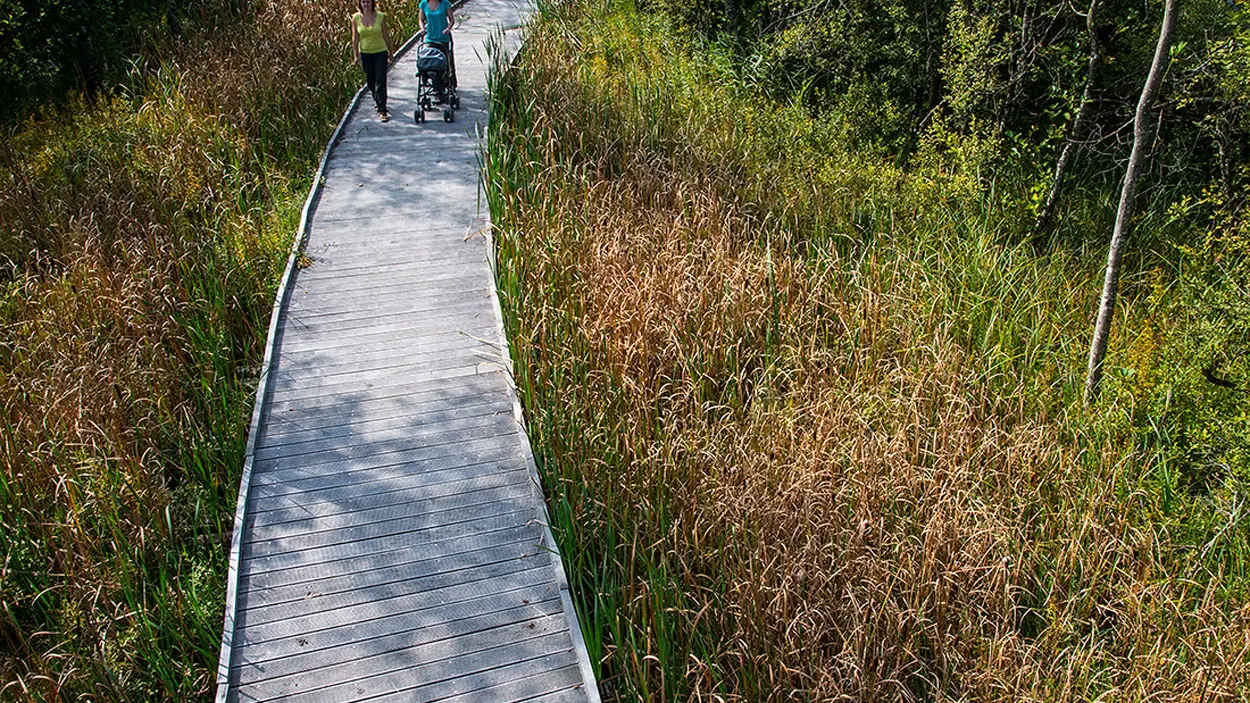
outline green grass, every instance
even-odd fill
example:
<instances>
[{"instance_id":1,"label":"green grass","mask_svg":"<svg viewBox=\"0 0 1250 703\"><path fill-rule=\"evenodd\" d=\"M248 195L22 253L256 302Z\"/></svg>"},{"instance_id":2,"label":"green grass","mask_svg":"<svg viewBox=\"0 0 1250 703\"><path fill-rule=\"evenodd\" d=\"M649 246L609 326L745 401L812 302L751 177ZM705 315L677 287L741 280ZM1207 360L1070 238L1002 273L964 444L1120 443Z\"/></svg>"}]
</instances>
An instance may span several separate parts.
<instances>
[{"instance_id":1,"label":"green grass","mask_svg":"<svg viewBox=\"0 0 1250 703\"><path fill-rule=\"evenodd\" d=\"M226 557L254 390L273 297L318 157L361 77L350 59L345 10L276 2L135 64L159 68L133 74L116 92L13 127L0 148L0 252L7 263L0 299L0 388L4 469L0 476L0 700L205 700L214 689L225 593ZM400 36L416 28L413 4L390 8Z\"/></svg>"},{"instance_id":2,"label":"green grass","mask_svg":"<svg viewBox=\"0 0 1250 703\"><path fill-rule=\"evenodd\" d=\"M1047 248L1032 243L1028 185L993 163L986 145L929 135L906 172L844 141L845 128L799 108L767 102L737 81L732 64L653 13L597 1L546 8L514 67L496 66L488 166L500 288L518 379L583 626L609 700L1248 700L1250 664L1246 550L1250 535L1235 509L1247 497L1247 469L1235 449L1247 416L1246 396L1202 384L1199 347L1232 349L1242 323L1219 324L1195 302L1217 292L1234 311L1245 293L1216 276L1200 294L1196 278L1177 270L1175 250L1135 252L1107 363L1112 370L1103 405L1088 413L1081 405L1085 353L1104 255L1099 222L1104 219L1089 201L1071 208L1061 235ZM1197 251L1178 259L1194 271L1211 264Z\"/></svg>"}]
</instances>

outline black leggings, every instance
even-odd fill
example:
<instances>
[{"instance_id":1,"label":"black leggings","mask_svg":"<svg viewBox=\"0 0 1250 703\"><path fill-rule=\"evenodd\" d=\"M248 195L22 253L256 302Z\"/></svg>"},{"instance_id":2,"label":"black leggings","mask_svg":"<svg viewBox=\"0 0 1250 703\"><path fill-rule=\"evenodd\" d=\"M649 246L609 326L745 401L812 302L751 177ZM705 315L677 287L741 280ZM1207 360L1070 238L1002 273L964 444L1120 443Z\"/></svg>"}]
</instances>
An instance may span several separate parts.
<instances>
[{"instance_id":1,"label":"black leggings","mask_svg":"<svg viewBox=\"0 0 1250 703\"><path fill-rule=\"evenodd\" d=\"M367 86L374 100L375 106L378 112L386 112L387 94L386 80L387 74L388 52L378 52L376 53L361 53L361 62L365 74Z\"/></svg>"}]
</instances>

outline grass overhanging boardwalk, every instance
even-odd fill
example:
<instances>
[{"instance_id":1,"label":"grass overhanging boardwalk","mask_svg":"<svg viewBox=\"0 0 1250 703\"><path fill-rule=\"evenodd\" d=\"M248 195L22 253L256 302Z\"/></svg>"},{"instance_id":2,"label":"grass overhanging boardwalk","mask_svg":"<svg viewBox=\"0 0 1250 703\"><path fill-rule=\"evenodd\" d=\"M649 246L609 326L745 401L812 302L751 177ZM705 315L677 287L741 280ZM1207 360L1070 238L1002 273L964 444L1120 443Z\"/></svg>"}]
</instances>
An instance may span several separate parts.
<instances>
[{"instance_id":1,"label":"grass overhanging boardwalk","mask_svg":"<svg viewBox=\"0 0 1250 703\"><path fill-rule=\"evenodd\" d=\"M270 364L244 477L242 523L235 528L218 701L598 701L598 695L546 519L537 477L507 372L507 352L482 227L477 154L486 116L486 44L492 31L518 27L530 9L524 2L474 0L457 10L463 25L455 35L462 109L450 125L432 111L426 124L415 124L415 50L405 53L389 73L391 123L378 123L367 94L347 120L326 164L322 188L309 212L305 250L312 263L292 273L273 335Z\"/></svg>"}]
</instances>

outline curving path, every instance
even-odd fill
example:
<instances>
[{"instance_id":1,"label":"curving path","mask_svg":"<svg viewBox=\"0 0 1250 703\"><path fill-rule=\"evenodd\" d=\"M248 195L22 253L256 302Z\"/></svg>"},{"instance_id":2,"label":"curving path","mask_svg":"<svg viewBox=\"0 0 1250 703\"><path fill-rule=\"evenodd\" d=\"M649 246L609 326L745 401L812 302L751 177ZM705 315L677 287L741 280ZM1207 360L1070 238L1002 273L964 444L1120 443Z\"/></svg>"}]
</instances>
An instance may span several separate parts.
<instances>
[{"instance_id":1,"label":"curving path","mask_svg":"<svg viewBox=\"0 0 1250 703\"><path fill-rule=\"evenodd\" d=\"M367 95L345 120L324 166L322 186L306 212L306 260L294 257L277 302L246 462L235 529L218 686L218 701L449 701L598 701L599 697L546 517L535 468L507 371L509 363L490 267L479 196L478 133L484 133L487 45L489 32L518 27L532 7L516 0L473 0L457 12L463 24L455 36L462 105L456 122L413 123L415 51L404 54L389 73L391 123L378 123ZM516 45L516 30L503 43Z\"/></svg>"}]
</instances>

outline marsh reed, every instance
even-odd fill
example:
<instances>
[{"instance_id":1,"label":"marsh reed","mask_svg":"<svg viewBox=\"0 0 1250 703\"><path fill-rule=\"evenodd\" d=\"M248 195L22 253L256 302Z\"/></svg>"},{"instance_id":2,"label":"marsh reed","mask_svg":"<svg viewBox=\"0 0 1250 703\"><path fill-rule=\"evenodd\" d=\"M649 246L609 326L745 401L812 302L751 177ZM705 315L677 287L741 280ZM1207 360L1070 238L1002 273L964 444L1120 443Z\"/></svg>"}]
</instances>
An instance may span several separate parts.
<instances>
[{"instance_id":1,"label":"marsh reed","mask_svg":"<svg viewBox=\"0 0 1250 703\"><path fill-rule=\"evenodd\" d=\"M256 375L273 295L317 159L361 77L351 61L346 32L350 5L269 0L247 6L206 5L204 19L178 43L160 42L136 60L129 78L105 93L10 127L0 145L0 254L4 263L0 307L0 389L4 469L0 476L0 700L206 700L214 683L225 586L225 558ZM389 7L402 38L415 29L414 3L396 2Z\"/></svg>"},{"instance_id":2,"label":"marsh reed","mask_svg":"<svg viewBox=\"0 0 1250 703\"><path fill-rule=\"evenodd\" d=\"M909 173L846 147L837 125L762 99L740 84L714 47L693 46L657 13L594 0L548 7L514 66L495 66L488 174L501 294L530 430L591 650L608 700L1250 701L1250 603L1247 596L1248 530L1220 530L1238 493L1179 496L1163 457L1135 433L1143 375L1166 358L1146 329L1149 261L1134 276L1113 365L1146 369L1117 375L1103 410L1089 414L1080 407L1083 349L1099 257L1072 244L1040 251L1026 239L1028 212L967 171L938 151Z\"/></svg>"}]
</instances>

